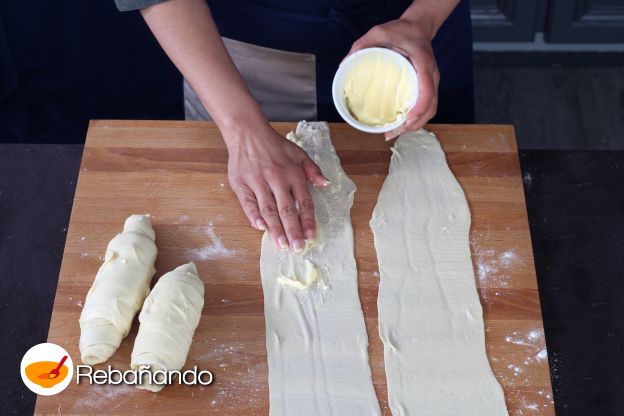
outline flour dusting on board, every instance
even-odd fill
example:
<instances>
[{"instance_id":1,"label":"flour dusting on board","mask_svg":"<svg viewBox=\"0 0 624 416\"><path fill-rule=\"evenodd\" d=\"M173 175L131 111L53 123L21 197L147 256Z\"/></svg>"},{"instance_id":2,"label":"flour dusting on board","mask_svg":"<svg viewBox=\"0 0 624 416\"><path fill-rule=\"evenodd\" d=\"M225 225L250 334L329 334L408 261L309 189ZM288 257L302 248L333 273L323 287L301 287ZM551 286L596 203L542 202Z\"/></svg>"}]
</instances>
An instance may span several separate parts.
<instances>
[{"instance_id":1,"label":"flour dusting on board","mask_svg":"<svg viewBox=\"0 0 624 416\"><path fill-rule=\"evenodd\" d=\"M503 251L494 249L490 232L487 230L483 232L477 232L471 235L471 246L477 283L481 289L480 293L483 307L487 309L491 302L495 303L501 301L495 297L504 295L506 289L512 286L512 272L522 265L522 258L513 247ZM518 330L510 326L508 334L504 335L504 341L513 346L514 354L497 355L493 349L488 352L489 358L493 363L500 362L504 365L502 371L497 371L497 377L502 384L516 386L530 386L533 381L531 377L531 369L544 364L549 359L545 344L543 328L533 328ZM537 396L522 390L512 390L508 393L515 395L519 407L509 414L516 415L538 415L546 408L553 404L552 396L543 389ZM486 326L486 332L490 334L490 328Z\"/></svg>"},{"instance_id":2,"label":"flour dusting on board","mask_svg":"<svg viewBox=\"0 0 624 416\"><path fill-rule=\"evenodd\" d=\"M178 225L187 223L190 219L190 216L188 215L182 215L176 219L173 223L174 225Z\"/></svg>"},{"instance_id":3,"label":"flour dusting on board","mask_svg":"<svg viewBox=\"0 0 624 416\"><path fill-rule=\"evenodd\" d=\"M116 409L132 398L132 394L138 391L134 386L122 384L116 385L94 385L89 386L89 392L83 397L76 401L71 411L73 413L94 413L104 409L112 410Z\"/></svg>"},{"instance_id":4,"label":"flour dusting on board","mask_svg":"<svg viewBox=\"0 0 624 416\"><path fill-rule=\"evenodd\" d=\"M259 374L267 374L267 363L263 360L254 364L253 354L248 353L249 349L245 342L237 341L223 343L216 343L204 353L198 357L198 362L202 365L213 369L215 381L211 388L214 393L213 398L210 402L212 408L229 413L239 413L241 408L252 409L259 409L265 396L265 392L260 390L257 385L257 378ZM229 377L236 378L236 382L222 380ZM246 394L241 394L242 390Z\"/></svg>"},{"instance_id":5,"label":"flour dusting on board","mask_svg":"<svg viewBox=\"0 0 624 416\"><path fill-rule=\"evenodd\" d=\"M477 274L482 287L509 287L509 270L518 263L518 257L515 251L511 249L499 254L493 249L477 249L473 246L474 251L477 261Z\"/></svg>"},{"instance_id":6,"label":"flour dusting on board","mask_svg":"<svg viewBox=\"0 0 624 416\"><path fill-rule=\"evenodd\" d=\"M220 237L215 232L212 220L207 227L197 227L203 230L211 241L211 244L201 248L191 250L191 252L198 260L205 260L222 257L232 257L236 252L236 250L230 249L225 247Z\"/></svg>"},{"instance_id":7,"label":"flour dusting on board","mask_svg":"<svg viewBox=\"0 0 624 416\"><path fill-rule=\"evenodd\" d=\"M513 345L515 349L521 348L521 353L508 354L507 356L520 357L513 361L505 361L505 367L509 371L497 374L504 384L530 386L532 381L529 377L530 372L529 368L540 365L544 361L548 359L547 351L545 347L544 332L542 328L532 328L524 331L513 331L504 337L505 342ZM528 393L521 391L513 391L518 403L520 403L520 408L516 409L512 414L517 415L526 415L539 414L543 409L548 407L553 404L552 395L544 390L539 390L536 395L525 395Z\"/></svg>"}]
</instances>

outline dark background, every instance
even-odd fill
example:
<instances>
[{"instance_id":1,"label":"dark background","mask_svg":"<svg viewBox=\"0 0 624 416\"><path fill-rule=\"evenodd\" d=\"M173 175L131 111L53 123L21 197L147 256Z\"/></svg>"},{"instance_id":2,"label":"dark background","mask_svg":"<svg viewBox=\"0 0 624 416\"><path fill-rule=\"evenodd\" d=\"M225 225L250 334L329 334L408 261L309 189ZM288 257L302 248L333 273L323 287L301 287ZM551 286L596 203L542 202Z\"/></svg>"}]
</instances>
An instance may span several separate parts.
<instances>
[{"instance_id":1,"label":"dark background","mask_svg":"<svg viewBox=\"0 0 624 416\"><path fill-rule=\"evenodd\" d=\"M588 1L584 0L472 0L475 35L475 74L476 122L515 124L518 139L557 413L561 415L624 415L624 151L624 2L619 0ZM4 409L13 414L31 414L35 398L20 381L14 365L31 345L45 341L88 119L183 119L181 77L158 46L138 13L118 13L112 0L9 1L0 1L0 329L0 349L9 359L0 360L0 373L8 379L0 396Z\"/></svg>"},{"instance_id":2,"label":"dark background","mask_svg":"<svg viewBox=\"0 0 624 416\"><path fill-rule=\"evenodd\" d=\"M183 119L182 77L161 50L139 13L119 13L112 0L64 0L40 1L0 1L0 142L57 143L83 143L89 119Z\"/></svg>"}]
</instances>

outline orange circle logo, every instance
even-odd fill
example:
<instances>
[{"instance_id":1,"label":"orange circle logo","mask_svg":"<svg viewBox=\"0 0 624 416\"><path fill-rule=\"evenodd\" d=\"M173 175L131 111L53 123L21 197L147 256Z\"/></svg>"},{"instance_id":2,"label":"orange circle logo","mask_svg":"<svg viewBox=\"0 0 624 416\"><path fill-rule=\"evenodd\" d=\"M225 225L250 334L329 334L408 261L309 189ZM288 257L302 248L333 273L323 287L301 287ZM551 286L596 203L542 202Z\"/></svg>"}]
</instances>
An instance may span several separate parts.
<instances>
[{"instance_id":1,"label":"orange circle logo","mask_svg":"<svg viewBox=\"0 0 624 416\"><path fill-rule=\"evenodd\" d=\"M67 351L58 345L50 343L43 343L34 346L28 350L22 359L20 369L23 382L30 390L37 394L47 396L57 394L64 390L71 382L73 374L73 363Z\"/></svg>"}]
</instances>

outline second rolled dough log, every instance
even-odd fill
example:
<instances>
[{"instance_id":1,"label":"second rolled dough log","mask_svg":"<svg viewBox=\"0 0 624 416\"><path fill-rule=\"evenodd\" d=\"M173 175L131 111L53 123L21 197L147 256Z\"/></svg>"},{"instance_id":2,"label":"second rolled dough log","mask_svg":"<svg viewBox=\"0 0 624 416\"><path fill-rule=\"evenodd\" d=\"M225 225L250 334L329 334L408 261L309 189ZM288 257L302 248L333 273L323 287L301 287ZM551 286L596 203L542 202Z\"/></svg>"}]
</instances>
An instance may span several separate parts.
<instances>
[{"instance_id":1,"label":"second rolled dough log","mask_svg":"<svg viewBox=\"0 0 624 416\"><path fill-rule=\"evenodd\" d=\"M82 360L85 364L94 365L108 360L118 348L122 340L128 333L133 319L149 292L150 283L155 271L154 265L156 257L155 233L147 216L143 215L131 215L125 222L123 232L112 239L107 248L104 260L87 295L80 319L81 334L79 345Z\"/></svg>"},{"instance_id":2,"label":"second rolled dough log","mask_svg":"<svg viewBox=\"0 0 624 416\"><path fill-rule=\"evenodd\" d=\"M177 268L161 277L146 300L139 316L140 325L131 358L131 367L136 370L148 366L150 371L173 370L179 370L184 366L194 333L199 323L204 302L204 286L198 275L195 264L191 262ZM163 388L163 384L149 383L145 380L145 384L136 384L137 388L158 392Z\"/></svg>"}]
</instances>

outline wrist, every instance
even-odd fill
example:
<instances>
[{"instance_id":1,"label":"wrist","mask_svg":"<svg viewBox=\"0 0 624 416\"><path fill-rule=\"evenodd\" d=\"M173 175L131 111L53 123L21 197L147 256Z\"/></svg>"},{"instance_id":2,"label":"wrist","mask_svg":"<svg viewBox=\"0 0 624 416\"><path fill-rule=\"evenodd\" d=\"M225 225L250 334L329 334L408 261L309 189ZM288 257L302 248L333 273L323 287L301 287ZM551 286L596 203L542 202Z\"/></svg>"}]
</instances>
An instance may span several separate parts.
<instances>
[{"instance_id":1,"label":"wrist","mask_svg":"<svg viewBox=\"0 0 624 416\"><path fill-rule=\"evenodd\" d=\"M432 16L424 14L417 12L410 12L409 8L399 19L408 23L412 27L418 28L422 35L423 36L430 40L432 40L435 35L437 31L435 24L435 20Z\"/></svg>"},{"instance_id":2,"label":"wrist","mask_svg":"<svg viewBox=\"0 0 624 416\"><path fill-rule=\"evenodd\" d=\"M435 36L438 30L451 12L459 2L458 0L447 0L436 3L429 2L424 0L416 0L409 6L403 14L400 19L410 23L421 28L431 40Z\"/></svg>"},{"instance_id":3,"label":"wrist","mask_svg":"<svg viewBox=\"0 0 624 416\"><path fill-rule=\"evenodd\" d=\"M250 100L251 101L239 107L245 110L231 109L217 112L212 116L219 129L225 142L226 146L237 145L241 142L251 140L266 129L270 129L269 123L257 102Z\"/></svg>"},{"instance_id":4,"label":"wrist","mask_svg":"<svg viewBox=\"0 0 624 416\"><path fill-rule=\"evenodd\" d=\"M222 135L227 148L230 149L247 144L252 144L263 137L265 137L267 133L272 132L272 128L264 115L261 111L257 112L246 112L242 114L236 114L224 118L216 122Z\"/></svg>"}]
</instances>

